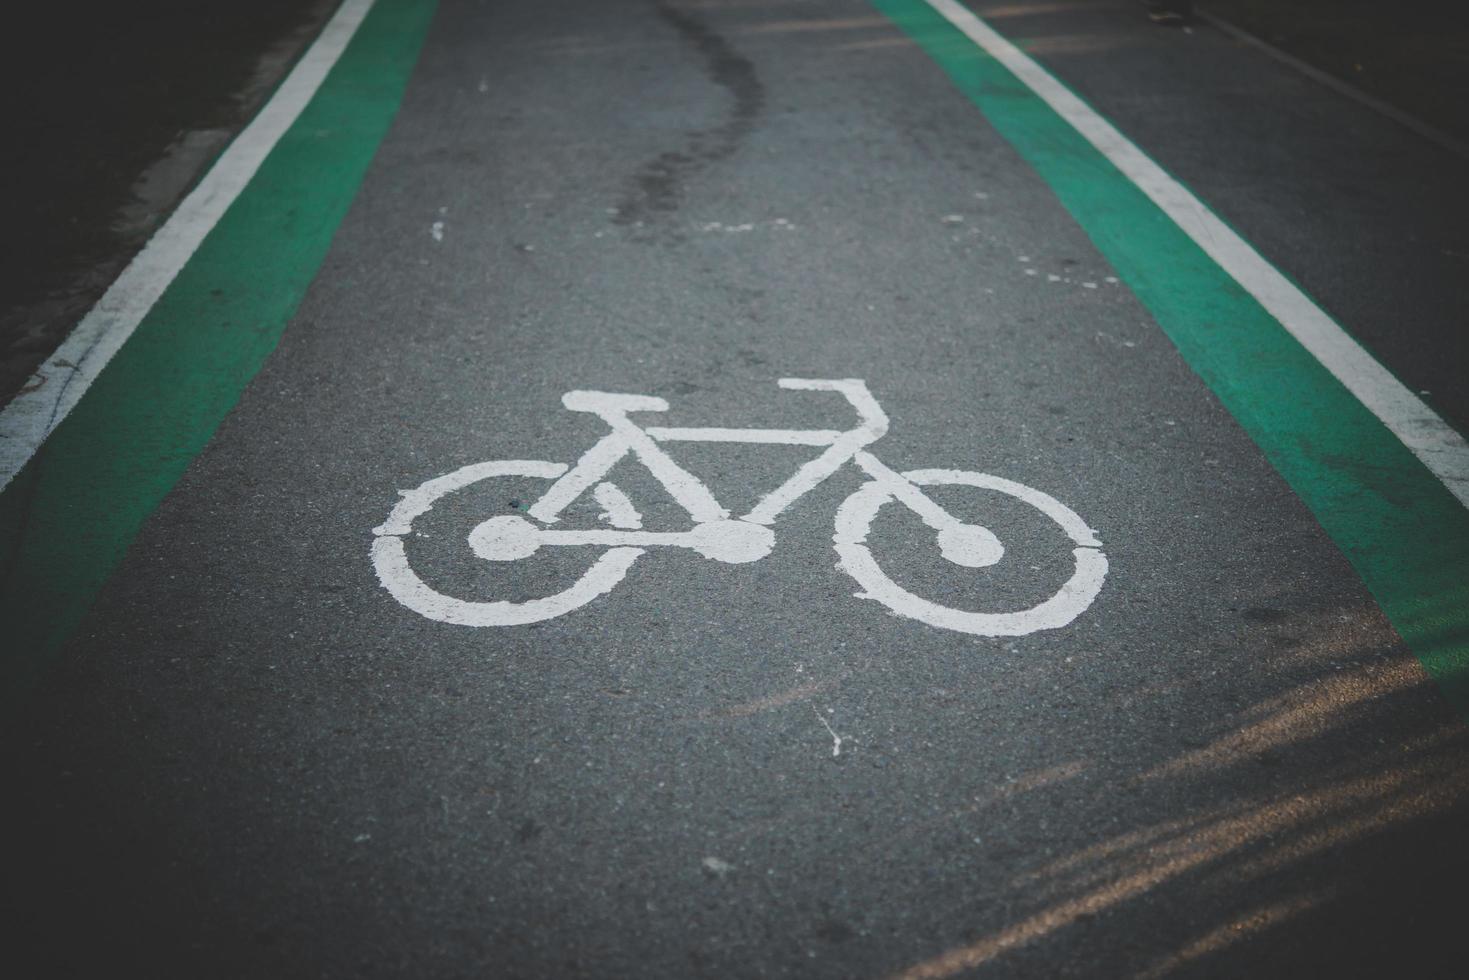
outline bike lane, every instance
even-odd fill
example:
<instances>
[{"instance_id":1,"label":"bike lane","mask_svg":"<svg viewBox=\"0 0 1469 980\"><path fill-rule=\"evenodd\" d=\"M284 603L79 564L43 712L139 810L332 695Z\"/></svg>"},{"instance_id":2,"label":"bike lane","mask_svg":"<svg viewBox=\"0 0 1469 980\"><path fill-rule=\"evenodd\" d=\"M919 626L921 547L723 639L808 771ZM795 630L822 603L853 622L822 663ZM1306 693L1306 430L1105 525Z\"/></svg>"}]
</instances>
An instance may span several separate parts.
<instances>
[{"instance_id":1,"label":"bike lane","mask_svg":"<svg viewBox=\"0 0 1469 980\"><path fill-rule=\"evenodd\" d=\"M147 526L31 709L26 817L44 824L59 893L88 892L139 949L182 926L191 939L169 957L254 972L865 974L943 975L983 964L1003 973L1376 966L1377 944L1341 938L1342 926L1431 946L1432 891L1461 860L1446 829L1463 816L1463 733L1340 554L1045 185L914 45L861 4L757 8L571 4L557 10L444 5L400 114L280 348ZM644 424L846 429L854 421L842 402L775 388L787 376L865 378L892 423L873 451L894 468L949 467L1009 477L1059 497L1099 532L1112 566L1098 602L1065 630L990 640L929 628L856 598L831 549L833 512L861 479L839 472L775 524L776 550L757 565L720 565L683 552L650 552L614 593L562 618L510 631L443 626L399 607L375 582L366 549L402 489L487 458L574 462L606 429L561 407L560 394L580 386L663 396L672 408ZM943 503L1004 530L1008 561L957 585L901 518L871 543L889 572L941 601L1032 602L1057 586L1066 540L1004 500L955 494ZM545 484L532 480L458 500L412 541L416 559L444 592L530 598L576 580L573 549L498 568L476 561L462 541L488 510L522 511ZM732 509L742 511L815 451L669 446ZM649 528L683 530L689 519L640 471L613 471ZM1268 925L1233 948L1215 937Z\"/></svg>"}]
</instances>

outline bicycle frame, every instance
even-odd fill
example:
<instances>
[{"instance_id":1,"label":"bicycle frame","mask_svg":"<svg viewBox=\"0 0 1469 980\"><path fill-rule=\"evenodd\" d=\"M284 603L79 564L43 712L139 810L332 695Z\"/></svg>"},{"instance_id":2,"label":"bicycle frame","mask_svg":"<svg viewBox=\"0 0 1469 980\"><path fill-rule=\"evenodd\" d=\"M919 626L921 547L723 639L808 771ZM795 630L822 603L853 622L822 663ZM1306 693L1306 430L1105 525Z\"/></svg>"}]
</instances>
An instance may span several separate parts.
<instances>
[{"instance_id":1,"label":"bicycle frame","mask_svg":"<svg viewBox=\"0 0 1469 980\"><path fill-rule=\"evenodd\" d=\"M863 587L856 596L875 600L896 613L941 628L982 636L1016 636L1064 626L1088 607L1101 589L1108 565L1095 533L1067 506L1033 487L984 473L945 469L891 470L866 449L887 432L888 419L862 380L780 379L780 388L841 393L856 410L860 420L852 430L643 427L627 418L631 412L667 412L668 403L657 397L576 390L562 396L565 408L602 417L611 430L572 466L537 460L495 460L467 465L404 492L385 522L374 530L373 562L380 581L400 603L432 620L466 626L512 626L544 621L568 613L612 591L649 546L680 547L724 563L754 563L769 554L776 540L770 525L793 504L850 460L871 478L837 508L833 541L841 568ZM996 565L1006 552L998 537L985 526L960 522L922 492L928 486L969 487L1010 497L1047 517L1071 540L1075 571L1054 595L1027 608L1009 612L968 611L935 603L909 591L884 572L866 542L871 527L886 504L899 502L935 531L939 555L956 567L974 569ZM552 485L526 514L489 516L470 531L466 542L476 557L491 562L519 562L547 546L590 546L603 549L570 588L524 601L470 601L439 592L413 571L405 544L416 520L447 495L484 480L502 477L548 479ZM682 441L819 446L825 449L739 519L733 519L705 485L679 465L658 444ZM635 455L695 521L691 529L678 532L647 531L631 501L605 476L628 454ZM588 490L604 506L606 527L578 530L556 528L561 512Z\"/></svg>"},{"instance_id":2,"label":"bicycle frame","mask_svg":"<svg viewBox=\"0 0 1469 980\"><path fill-rule=\"evenodd\" d=\"M859 414L859 424L847 431L711 428L642 427L628 418L629 412L667 412L669 404L661 398L590 391L572 391L563 396L563 405L570 410L596 414L613 430L601 439L529 509L528 515L545 524L556 524L562 510L605 477L615 464L632 452L698 524L729 520L730 515L707 488L658 446L659 442L696 442L826 446L825 452L802 467L739 520L764 527L850 460L913 510L932 528L939 531L959 523L913 485L864 449L887 433L888 419L862 379L827 380L783 378L776 383L786 390L828 391L842 394ZM673 544L668 535L640 534L634 543L625 532L605 531L577 533L575 543L612 543Z\"/></svg>"}]
</instances>

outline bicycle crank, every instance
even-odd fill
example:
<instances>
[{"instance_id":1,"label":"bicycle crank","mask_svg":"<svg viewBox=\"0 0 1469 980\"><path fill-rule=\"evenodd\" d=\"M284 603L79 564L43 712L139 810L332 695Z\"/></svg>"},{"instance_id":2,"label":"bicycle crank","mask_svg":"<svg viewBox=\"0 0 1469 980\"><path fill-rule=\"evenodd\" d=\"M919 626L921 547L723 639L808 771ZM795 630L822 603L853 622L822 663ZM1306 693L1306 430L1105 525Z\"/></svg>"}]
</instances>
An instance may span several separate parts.
<instances>
[{"instance_id":1,"label":"bicycle crank","mask_svg":"<svg viewBox=\"0 0 1469 980\"><path fill-rule=\"evenodd\" d=\"M688 548L709 559L733 564L757 561L770 553L776 541L771 528L739 520L722 520L703 523L686 532L656 532L637 530L542 530L524 517L508 515L487 519L472 530L467 540L476 556L488 561L513 561L529 557L545 546L605 546L628 547L668 546Z\"/></svg>"}]
</instances>

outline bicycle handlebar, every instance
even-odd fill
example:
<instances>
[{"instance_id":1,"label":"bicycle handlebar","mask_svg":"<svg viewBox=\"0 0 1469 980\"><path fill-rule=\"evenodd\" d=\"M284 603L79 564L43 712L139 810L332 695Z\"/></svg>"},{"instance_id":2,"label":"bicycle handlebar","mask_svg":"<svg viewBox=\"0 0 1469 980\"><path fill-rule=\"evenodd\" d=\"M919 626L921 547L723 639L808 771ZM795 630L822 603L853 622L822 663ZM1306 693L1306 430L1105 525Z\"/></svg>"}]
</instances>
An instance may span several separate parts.
<instances>
[{"instance_id":1,"label":"bicycle handlebar","mask_svg":"<svg viewBox=\"0 0 1469 980\"><path fill-rule=\"evenodd\" d=\"M783 378L776 381L779 387L789 390L827 391L841 393L852 405L857 412L861 423L860 428L876 438L886 433L888 426L888 418L862 379L815 379Z\"/></svg>"}]
</instances>

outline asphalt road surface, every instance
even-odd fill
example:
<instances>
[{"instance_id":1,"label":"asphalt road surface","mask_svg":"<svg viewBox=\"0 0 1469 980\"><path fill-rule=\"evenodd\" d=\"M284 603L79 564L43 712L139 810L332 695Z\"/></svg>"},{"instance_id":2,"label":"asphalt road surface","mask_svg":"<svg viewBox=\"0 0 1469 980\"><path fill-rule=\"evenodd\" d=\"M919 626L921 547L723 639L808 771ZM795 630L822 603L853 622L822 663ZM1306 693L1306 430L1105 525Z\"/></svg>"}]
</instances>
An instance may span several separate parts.
<instances>
[{"instance_id":1,"label":"asphalt road surface","mask_svg":"<svg viewBox=\"0 0 1469 980\"><path fill-rule=\"evenodd\" d=\"M1464 507L1116 170L919 0L378 2L313 102L113 361L0 496L8 632L6 945L32 976L431 977L1462 976L1469 817ZM1216 31L1155 28L1130 1L974 5L1318 302L1453 427L1469 421L1465 161Z\"/></svg>"}]
</instances>

